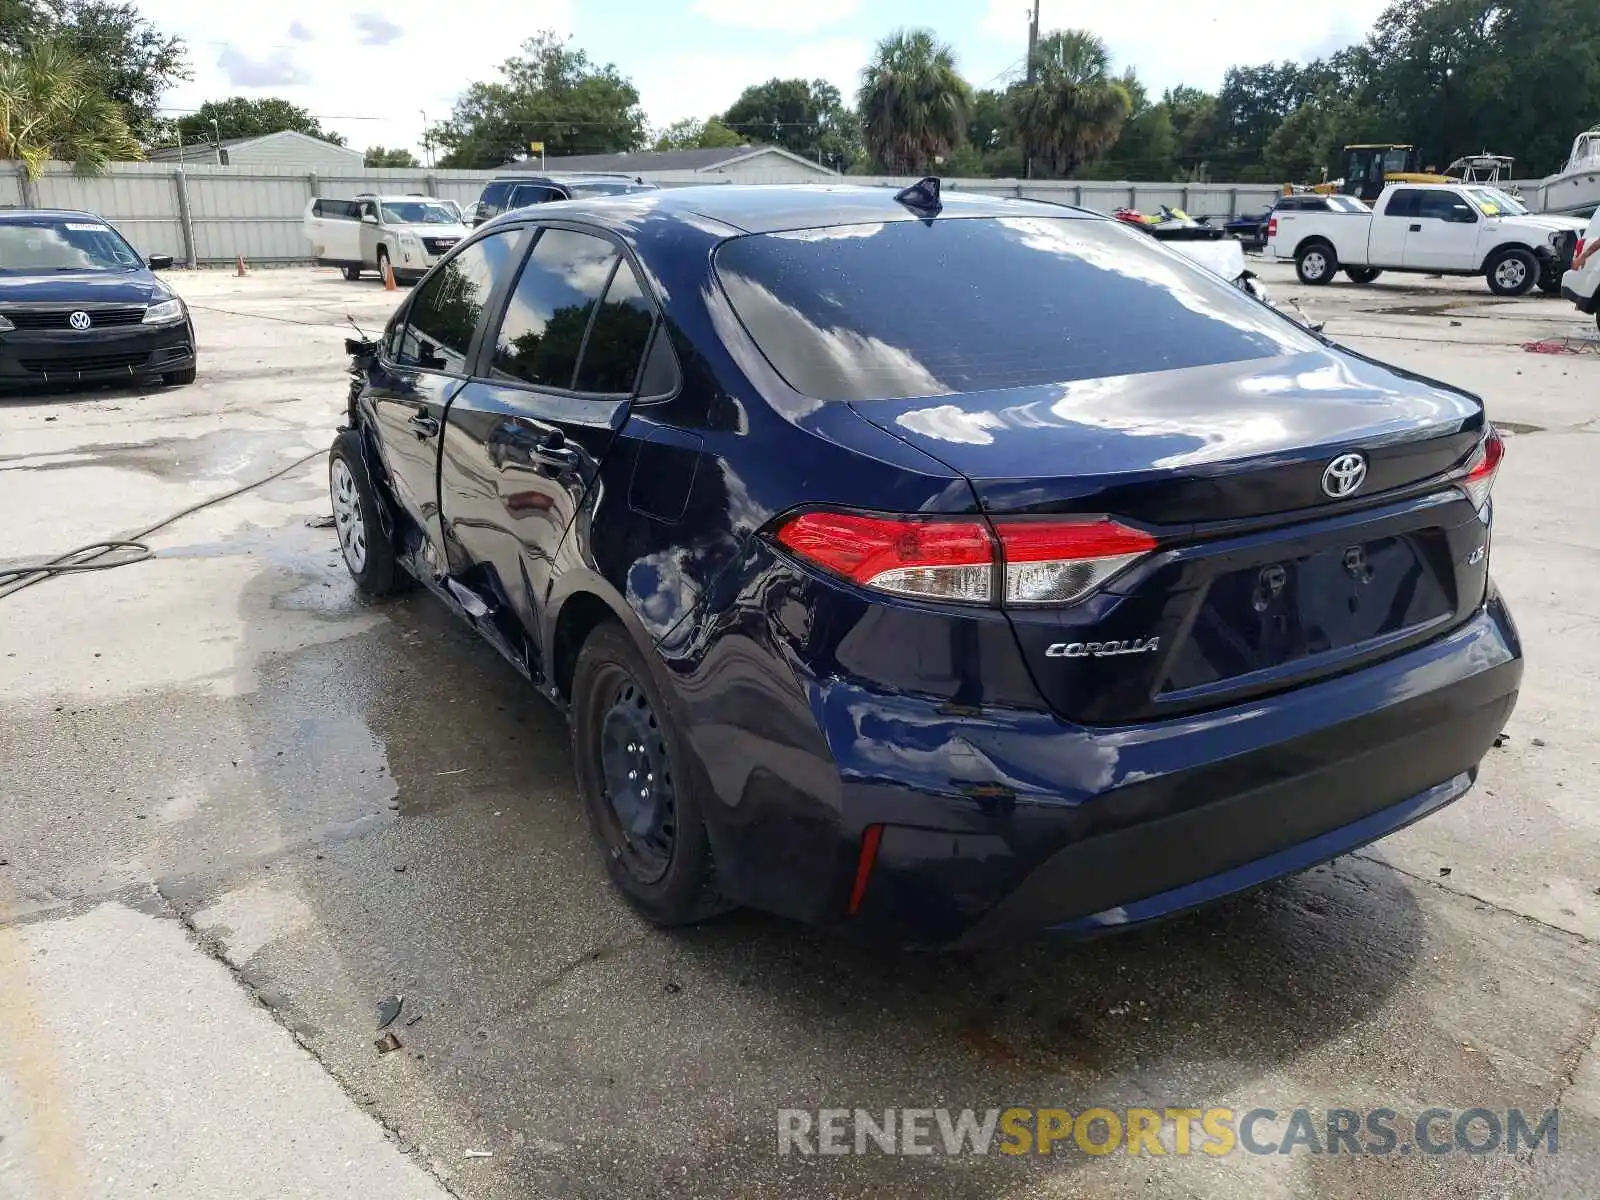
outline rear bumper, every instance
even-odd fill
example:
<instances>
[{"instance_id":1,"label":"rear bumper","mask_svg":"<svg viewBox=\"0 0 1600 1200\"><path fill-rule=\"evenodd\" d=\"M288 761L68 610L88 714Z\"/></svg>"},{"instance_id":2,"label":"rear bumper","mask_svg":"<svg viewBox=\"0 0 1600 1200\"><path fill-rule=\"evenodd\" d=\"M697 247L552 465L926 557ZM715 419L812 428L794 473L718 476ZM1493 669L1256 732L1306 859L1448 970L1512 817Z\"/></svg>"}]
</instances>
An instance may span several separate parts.
<instances>
[{"instance_id":1,"label":"rear bumper","mask_svg":"<svg viewBox=\"0 0 1600 1200\"><path fill-rule=\"evenodd\" d=\"M148 378L194 366L194 344L191 324L186 320L168 325L119 327L85 333L62 331L18 331L0 335L0 390Z\"/></svg>"},{"instance_id":2,"label":"rear bumper","mask_svg":"<svg viewBox=\"0 0 1600 1200\"><path fill-rule=\"evenodd\" d=\"M1166 917L1354 850L1446 805L1469 790L1479 761L1513 709L1522 673L1520 644L1508 613L1496 596L1468 622L1433 642L1360 671L1234 708L1141 726L1090 728L1067 726L1044 714L1022 713L952 717L923 701L873 693L842 682L813 683L813 708L841 771L841 829L852 874L863 831L873 824L885 826L854 923L912 942L966 946L1009 940L1050 929L1080 937Z\"/></svg>"}]
</instances>

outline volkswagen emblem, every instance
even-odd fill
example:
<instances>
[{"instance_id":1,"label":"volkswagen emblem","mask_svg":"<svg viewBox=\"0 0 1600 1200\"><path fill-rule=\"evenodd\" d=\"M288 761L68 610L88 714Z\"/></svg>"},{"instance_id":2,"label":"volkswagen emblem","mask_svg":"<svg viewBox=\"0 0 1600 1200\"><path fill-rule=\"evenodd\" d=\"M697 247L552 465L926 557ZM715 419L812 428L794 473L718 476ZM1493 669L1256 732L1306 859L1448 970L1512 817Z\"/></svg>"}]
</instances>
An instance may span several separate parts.
<instances>
[{"instance_id":1,"label":"volkswagen emblem","mask_svg":"<svg viewBox=\"0 0 1600 1200\"><path fill-rule=\"evenodd\" d=\"M68 318L70 327L76 330L86 330L90 328L92 322L89 314L84 311L73 311Z\"/></svg>"},{"instance_id":2,"label":"volkswagen emblem","mask_svg":"<svg viewBox=\"0 0 1600 1200\"><path fill-rule=\"evenodd\" d=\"M1322 478L1322 488L1329 497L1340 500L1355 493L1363 483L1368 469L1367 461L1362 454L1352 452L1340 455L1331 461L1325 469Z\"/></svg>"}]
</instances>

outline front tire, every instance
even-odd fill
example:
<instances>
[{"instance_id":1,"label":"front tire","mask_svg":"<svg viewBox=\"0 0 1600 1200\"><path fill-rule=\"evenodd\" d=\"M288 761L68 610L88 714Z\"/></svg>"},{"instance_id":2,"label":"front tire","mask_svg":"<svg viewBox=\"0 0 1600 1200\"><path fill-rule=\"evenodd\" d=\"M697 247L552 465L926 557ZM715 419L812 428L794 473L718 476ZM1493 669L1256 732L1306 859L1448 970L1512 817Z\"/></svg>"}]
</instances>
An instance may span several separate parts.
<instances>
[{"instance_id":1,"label":"front tire","mask_svg":"<svg viewBox=\"0 0 1600 1200\"><path fill-rule=\"evenodd\" d=\"M1514 247L1498 252L1486 265L1486 277L1490 291L1499 296L1518 297L1525 295L1537 285L1540 273L1540 265L1530 250Z\"/></svg>"},{"instance_id":2,"label":"front tire","mask_svg":"<svg viewBox=\"0 0 1600 1200\"><path fill-rule=\"evenodd\" d=\"M1343 272L1351 282L1361 285L1369 284L1377 279L1382 273L1381 269L1368 267L1346 267Z\"/></svg>"},{"instance_id":3,"label":"front tire","mask_svg":"<svg viewBox=\"0 0 1600 1200\"><path fill-rule=\"evenodd\" d=\"M330 498L340 549L352 578L362 591L377 597L404 590L408 579L397 559L396 546L385 528L381 507L382 502L374 490L366 468L359 436L355 431L344 431L336 438L329 455Z\"/></svg>"},{"instance_id":4,"label":"front tire","mask_svg":"<svg viewBox=\"0 0 1600 1200\"><path fill-rule=\"evenodd\" d=\"M1323 242L1315 242L1301 248L1296 256L1296 268L1298 277L1302 283L1312 286L1324 286L1330 283L1339 268L1336 254L1331 246Z\"/></svg>"},{"instance_id":5,"label":"front tire","mask_svg":"<svg viewBox=\"0 0 1600 1200\"><path fill-rule=\"evenodd\" d=\"M716 891L713 859L703 820L697 788L677 722L638 648L619 623L605 622L593 631L579 654L572 687L572 749L576 774L589 822L612 882L645 918L663 927L698 922L731 907Z\"/></svg>"},{"instance_id":6,"label":"front tire","mask_svg":"<svg viewBox=\"0 0 1600 1200\"><path fill-rule=\"evenodd\" d=\"M380 279L386 280L394 278L388 252L385 247L380 247L377 252L376 260L377 270Z\"/></svg>"},{"instance_id":7,"label":"front tire","mask_svg":"<svg viewBox=\"0 0 1600 1200\"><path fill-rule=\"evenodd\" d=\"M162 377L164 384L168 386L183 386L193 384L197 377L197 365L191 365L190 367L175 371L165 373Z\"/></svg>"}]
</instances>

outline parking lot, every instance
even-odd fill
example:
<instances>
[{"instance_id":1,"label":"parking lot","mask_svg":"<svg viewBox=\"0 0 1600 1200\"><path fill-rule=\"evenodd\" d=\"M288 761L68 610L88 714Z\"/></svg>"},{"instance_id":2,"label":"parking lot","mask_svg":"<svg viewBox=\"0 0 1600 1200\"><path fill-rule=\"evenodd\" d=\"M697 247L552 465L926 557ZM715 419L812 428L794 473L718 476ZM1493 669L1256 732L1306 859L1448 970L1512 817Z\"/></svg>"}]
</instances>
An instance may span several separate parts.
<instances>
[{"instance_id":1,"label":"parking lot","mask_svg":"<svg viewBox=\"0 0 1600 1200\"><path fill-rule=\"evenodd\" d=\"M1352 349L1482 393L1510 446L1496 493L1494 572L1524 636L1528 671L1518 710L1468 798L1360 854L1150 931L1088 943L1041 942L972 954L901 953L746 913L673 934L642 924L608 887L571 781L563 722L507 665L423 593L375 604L355 594L330 529L323 454L344 408L347 317L375 332L404 293L314 269L174 275L197 323L201 378L187 389L33 395L0 400L0 566L143 529L182 509L290 468L274 480L153 533L151 562L54 579L0 600L0 1196L835 1197L1577 1197L1600 1177L1600 506L1600 343L1593 323L1556 298L1494 299L1481 281L1385 276L1372 286L1300 287L1289 268L1264 265L1263 282ZM1309 1110L1393 1108L1403 1119L1428 1109L1560 1112L1557 1152L1087 1154L1069 1139L1049 1155L779 1155L778 1110L1013 1107ZM378 1003L403 996L394 1050L375 1046ZM1257 1139L1278 1146L1283 1120L1260 1123Z\"/></svg>"}]
</instances>

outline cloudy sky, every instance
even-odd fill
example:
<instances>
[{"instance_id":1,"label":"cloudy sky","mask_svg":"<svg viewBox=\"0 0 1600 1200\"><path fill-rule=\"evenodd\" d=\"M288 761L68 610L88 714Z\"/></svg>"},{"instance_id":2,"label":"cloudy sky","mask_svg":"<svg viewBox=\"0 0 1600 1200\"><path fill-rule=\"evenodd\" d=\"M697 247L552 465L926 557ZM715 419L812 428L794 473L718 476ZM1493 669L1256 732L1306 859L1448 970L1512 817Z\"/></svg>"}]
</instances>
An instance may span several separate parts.
<instances>
[{"instance_id":1,"label":"cloudy sky","mask_svg":"<svg viewBox=\"0 0 1600 1200\"><path fill-rule=\"evenodd\" d=\"M902 25L929 25L957 48L960 68L976 86L993 85L1020 66L1025 47L1028 0L521 0L513 5L491 0L356 0L349 8L306 0L281 0L261 5L195 0L139 0L139 6L156 24L189 40L196 78L167 96L166 105L181 109L231 94L283 96L311 110L355 145L419 146L423 117L440 120L467 82L488 78L523 39L546 27L570 35L598 61L612 61L637 84L653 126L725 108L747 84L776 76L827 77L849 96L876 39ZM1107 39L1118 71L1131 65L1154 91L1181 82L1214 89L1228 65L1286 58L1302 60L1359 40L1387 0L1342 0L1341 4L1288 9L1243 0L1042 0L1042 27L1087 26Z\"/></svg>"}]
</instances>

